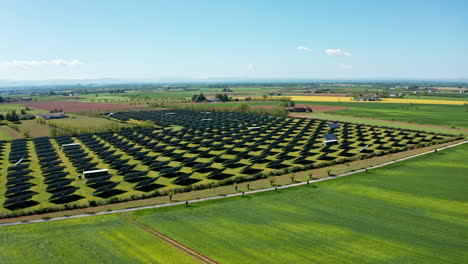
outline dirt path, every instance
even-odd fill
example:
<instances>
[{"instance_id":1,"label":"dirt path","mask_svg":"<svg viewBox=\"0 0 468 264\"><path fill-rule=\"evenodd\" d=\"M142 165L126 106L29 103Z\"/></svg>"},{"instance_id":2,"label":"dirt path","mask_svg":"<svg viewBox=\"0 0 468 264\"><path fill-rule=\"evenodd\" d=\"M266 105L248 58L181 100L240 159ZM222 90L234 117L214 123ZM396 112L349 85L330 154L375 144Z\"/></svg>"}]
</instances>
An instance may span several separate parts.
<instances>
[{"instance_id":1,"label":"dirt path","mask_svg":"<svg viewBox=\"0 0 468 264\"><path fill-rule=\"evenodd\" d=\"M135 225L154 236L162 240L171 246L175 248L181 252L191 257L201 263L212 264L216 264L219 263L202 254L178 242L163 234L140 222L133 218L127 213L121 215L123 218L130 223Z\"/></svg>"}]
</instances>

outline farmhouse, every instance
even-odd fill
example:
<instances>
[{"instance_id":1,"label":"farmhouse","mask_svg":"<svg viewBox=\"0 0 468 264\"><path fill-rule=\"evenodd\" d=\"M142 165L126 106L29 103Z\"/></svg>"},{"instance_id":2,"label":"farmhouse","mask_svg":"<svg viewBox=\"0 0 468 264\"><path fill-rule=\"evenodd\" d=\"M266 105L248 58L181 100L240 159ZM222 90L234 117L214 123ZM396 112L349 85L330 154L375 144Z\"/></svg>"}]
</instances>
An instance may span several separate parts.
<instances>
[{"instance_id":1,"label":"farmhouse","mask_svg":"<svg viewBox=\"0 0 468 264\"><path fill-rule=\"evenodd\" d=\"M354 98L355 101L382 101L379 95L378 94L372 95L364 95L363 94L359 95L360 96Z\"/></svg>"},{"instance_id":2,"label":"farmhouse","mask_svg":"<svg viewBox=\"0 0 468 264\"><path fill-rule=\"evenodd\" d=\"M49 119L55 119L68 118L68 116L63 112L57 112L55 113L50 113L44 114L40 114L36 116L37 118L41 117L48 120Z\"/></svg>"}]
</instances>

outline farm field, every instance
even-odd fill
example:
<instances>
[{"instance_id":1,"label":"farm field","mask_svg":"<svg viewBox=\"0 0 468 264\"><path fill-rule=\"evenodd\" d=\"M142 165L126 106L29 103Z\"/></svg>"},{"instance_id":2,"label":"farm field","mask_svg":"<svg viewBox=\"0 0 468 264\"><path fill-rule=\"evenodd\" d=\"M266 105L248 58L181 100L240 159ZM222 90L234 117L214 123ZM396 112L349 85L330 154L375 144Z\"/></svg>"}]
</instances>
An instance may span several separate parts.
<instances>
[{"instance_id":1,"label":"farm field","mask_svg":"<svg viewBox=\"0 0 468 264\"><path fill-rule=\"evenodd\" d=\"M399 103L385 104L357 102L321 102L299 101L295 104L309 106L316 112L326 112L353 117L359 117L410 123L413 125L422 124L459 128L464 129L468 129L468 108L464 105L438 105L416 104L407 104ZM210 103L188 104L173 105L170 107L200 110L201 109L232 109L238 107L242 104L248 105L250 109L260 108L271 109L283 102L276 101L267 101L259 102L255 101L253 102L242 102Z\"/></svg>"},{"instance_id":2,"label":"farm field","mask_svg":"<svg viewBox=\"0 0 468 264\"><path fill-rule=\"evenodd\" d=\"M415 123L409 123L398 121L394 121L362 117L358 117L349 115L343 115L334 113L333 110L325 113L323 112L315 111L312 113L290 113L289 116L294 117L311 118L315 118L333 121L349 122L369 125L391 127L402 129L421 130L421 131L446 134L457 135L463 134L464 135L468 135L468 129L446 127L442 126L430 125Z\"/></svg>"},{"instance_id":3,"label":"farm field","mask_svg":"<svg viewBox=\"0 0 468 264\"><path fill-rule=\"evenodd\" d=\"M22 135L13 129L5 125L1 125L3 126L0 126L0 140L9 140L14 139L23 138L23 135Z\"/></svg>"},{"instance_id":4,"label":"farm field","mask_svg":"<svg viewBox=\"0 0 468 264\"><path fill-rule=\"evenodd\" d=\"M452 96L451 97L447 96L440 96L434 95L430 96L418 95L407 95L406 94L405 99L416 99L435 100L448 100L465 101L468 105L468 94L462 94L458 97ZM456 95L458 96L458 94L454 94Z\"/></svg>"},{"instance_id":5,"label":"farm field","mask_svg":"<svg viewBox=\"0 0 468 264\"><path fill-rule=\"evenodd\" d=\"M374 104L389 103L393 103L416 104L425 104L446 105L462 105L466 104L466 101L456 100L442 100L420 99L411 99L389 98L382 98L382 101L378 102L357 102L360 103L370 103ZM292 101L327 102L355 102L352 97L344 97L322 96L290 96Z\"/></svg>"},{"instance_id":6,"label":"farm field","mask_svg":"<svg viewBox=\"0 0 468 264\"><path fill-rule=\"evenodd\" d=\"M21 103L16 104L8 103L1 103L0 106L0 114L2 114L4 115L9 112L15 111L19 114L21 110L25 110L25 106ZM31 109L26 111L29 114L37 114L46 113L48 112L43 110L37 109Z\"/></svg>"},{"instance_id":7,"label":"farm field","mask_svg":"<svg viewBox=\"0 0 468 264\"><path fill-rule=\"evenodd\" d=\"M31 101L33 102L28 102L23 105L34 108L48 111L58 109L68 113L69 112L97 111L109 110L134 108L134 106L122 104L95 103L86 102L66 101Z\"/></svg>"},{"instance_id":8,"label":"farm field","mask_svg":"<svg viewBox=\"0 0 468 264\"><path fill-rule=\"evenodd\" d=\"M49 124L55 124L61 127L68 127L74 129L104 129L108 128L108 130L112 130L113 128L120 127L129 127L125 124L121 123L110 120L103 117L87 116L85 115L71 114L69 118L48 120Z\"/></svg>"},{"instance_id":9,"label":"farm field","mask_svg":"<svg viewBox=\"0 0 468 264\"><path fill-rule=\"evenodd\" d=\"M462 263L468 257L467 230L466 164L464 158L468 153L468 144L460 146L363 173L306 186L250 195L245 198L231 198L193 204L188 208L180 206L131 212L130 217L221 263L445 263ZM193 263L186 256L139 229L119 214L14 226L0 228L0 240L9 242L0 244L0 262L5 263L23 263L29 260L35 263L57 263L72 262L103 263Z\"/></svg>"},{"instance_id":10,"label":"farm field","mask_svg":"<svg viewBox=\"0 0 468 264\"><path fill-rule=\"evenodd\" d=\"M34 225L17 226L0 229L0 263L10 264L19 263L135 263L199 263L166 244L161 240L155 238L141 229L129 223L119 216L113 216L99 216L83 219L72 219L61 222L51 222Z\"/></svg>"},{"instance_id":11,"label":"farm field","mask_svg":"<svg viewBox=\"0 0 468 264\"><path fill-rule=\"evenodd\" d=\"M315 105L322 105L346 107L346 109L331 111L331 113L359 117L371 118L394 121L405 122L410 122L414 124L425 124L452 127L468 129L468 111L465 105L427 105L415 104L411 105L405 104L389 104L367 103L360 103L352 102L348 103L344 102L339 103L323 102L314 102ZM297 104L303 104L306 102L297 102Z\"/></svg>"},{"instance_id":12,"label":"farm field","mask_svg":"<svg viewBox=\"0 0 468 264\"><path fill-rule=\"evenodd\" d=\"M113 197L130 199L134 195L141 195L178 188L206 188L214 184L231 184L239 177L247 179L288 173L287 169L297 171L345 162L357 157L367 157L400 151L437 142L454 140L453 137L422 132L370 126L341 122L336 123L323 120L277 117L243 113L230 113L218 112L206 113L182 110L166 110L162 111L142 111L118 112L111 116L122 121L147 120L154 122L159 128L126 129L73 136L46 137L30 140L24 139L1 143L3 168L1 173L7 177L0 185L0 202L3 206L0 212L8 212L17 210L42 209L70 203L85 204ZM82 171L107 170L103 175L89 176L85 179L76 179Z\"/></svg>"},{"instance_id":13,"label":"farm field","mask_svg":"<svg viewBox=\"0 0 468 264\"><path fill-rule=\"evenodd\" d=\"M170 237L222 263L463 263L468 257L468 221L468 205L466 172L468 168L464 158L468 155L468 144L464 145L364 173L316 184L312 186L287 189L240 198L198 203L189 208L169 208L139 211L135 213L137 219Z\"/></svg>"},{"instance_id":14,"label":"farm field","mask_svg":"<svg viewBox=\"0 0 468 264\"><path fill-rule=\"evenodd\" d=\"M40 124L34 120L22 120L20 125L19 123L18 126L22 132L26 132L28 133L30 137L41 137L50 136L50 127L45 124Z\"/></svg>"}]
</instances>

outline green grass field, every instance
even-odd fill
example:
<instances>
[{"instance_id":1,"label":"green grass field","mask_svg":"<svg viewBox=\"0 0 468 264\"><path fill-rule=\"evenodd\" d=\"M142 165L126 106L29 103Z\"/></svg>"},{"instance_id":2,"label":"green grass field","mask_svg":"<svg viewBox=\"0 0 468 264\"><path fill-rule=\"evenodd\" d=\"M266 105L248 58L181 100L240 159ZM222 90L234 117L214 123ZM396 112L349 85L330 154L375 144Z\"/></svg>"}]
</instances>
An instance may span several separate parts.
<instances>
[{"instance_id":1,"label":"green grass field","mask_svg":"<svg viewBox=\"0 0 468 264\"><path fill-rule=\"evenodd\" d=\"M467 165L464 159L468 153L468 145L463 146L400 163L365 174L361 174L304 187L255 195L249 198L241 198L197 204L189 209L177 208L141 211L137 213L140 220L167 235L222 263L463 263L468 257L468 228Z\"/></svg>"},{"instance_id":2,"label":"green grass field","mask_svg":"<svg viewBox=\"0 0 468 264\"><path fill-rule=\"evenodd\" d=\"M0 228L0 262L5 264L20 263L149 263L198 263L160 240L155 238L138 227L129 223L116 214L112 216L99 216L82 219L74 219L58 222L53 222L4 228Z\"/></svg>"},{"instance_id":3,"label":"green grass field","mask_svg":"<svg viewBox=\"0 0 468 264\"><path fill-rule=\"evenodd\" d=\"M423 126L419 124L388 121L390 120L372 119L359 117L349 116L345 115L333 114L335 112L325 113L316 112L314 113L294 113L290 115L292 116L312 118L316 118L330 120L344 122L349 122L362 124L369 125L391 127L395 128L404 129L418 130L428 132L445 134L458 135L462 134L464 135L468 135L468 130L455 129L448 127Z\"/></svg>"},{"instance_id":4,"label":"green grass field","mask_svg":"<svg viewBox=\"0 0 468 264\"><path fill-rule=\"evenodd\" d=\"M373 118L394 121L407 122L423 124L435 125L468 129L468 107L461 105L424 105L398 104L354 103L339 102L337 103L325 102L297 102L297 104L324 105L331 105L335 106L350 107L347 109L333 111L333 113L338 114L359 117Z\"/></svg>"},{"instance_id":5,"label":"green grass field","mask_svg":"<svg viewBox=\"0 0 468 264\"><path fill-rule=\"evenodd\" d=\"M16 111L19 114L21 110L25 109L25 108L24 104L28 102L21 102L23 103L13 104L0 104L0 113L5 115L7 113L12 111ZM30 114L36 114L47 113L47 111L42 110L38 109L30 108L30 110L27 110L27 113Z\"/></svg>"},{"instance_id":6,"label":"green grass field","mask_svg":"<svg viewBox=\"0 0 468 264\"><path fill-rule=\"evenodd\" d=\"M49 120L50 123L62 124L74 128L98 128L115 127L113 126L122 127L126 127L127 125L110 120L102 117L98 117L79 115L71 114L69 118Z\"/></svg>"},{"instance_id":7,"label":"green grass field","mask_svg":"<svg viewBox=\"0 0 468 264\"><path fill-rule=\"evenodd\" d=\"M410 160L372 171L313 185L260 194L250 195L246 198L232 198L195 204L191 208L177 207L139 211L132 214L138 220L221 263L463 263L468 257L468 205L465 157L468 153L468 145L461 146ZM0 228L0 263L191 263L187 257L127 221L119 214Z\"/></svg>"},{"instance_id":8,"label":"green grass field","mask_svg":"<svg viewBox=\"0 0 468 264\"><path fill-rule=\"evenodd\" d=\"M20 138L24 138L22 137L24 136L15 130L5 125L1 125L3 126L0 126L0 140L8 140Z\"/></svg>"}]
</instances>

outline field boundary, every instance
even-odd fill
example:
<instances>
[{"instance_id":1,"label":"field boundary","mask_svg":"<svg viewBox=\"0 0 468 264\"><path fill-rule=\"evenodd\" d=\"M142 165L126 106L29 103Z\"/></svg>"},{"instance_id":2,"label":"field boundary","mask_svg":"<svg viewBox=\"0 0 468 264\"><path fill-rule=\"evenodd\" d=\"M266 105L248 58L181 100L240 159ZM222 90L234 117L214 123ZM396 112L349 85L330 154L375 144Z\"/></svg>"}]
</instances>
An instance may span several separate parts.
<instances>
[{"instance_id":1,"label":"field boundary","mask_svg":"<svg viewBox=\"0 0 468 264\"><path fill-rule=\"evenodd\" d=\"M351 175L382 167L396 163L439 151L458 146L463 144L468 143L468 139L462 141L432 150L412 155L366 168L356 170L332 176L296 183L289 184L281 186L267 188L230 194L195 199L184 201L171 202L169 203L144 206L122 209L105 211L59 217L21 221L0 223L0 226L11 226L35 223L54 221L60 220L80 218L101 215L131 212L141 210L183 205L189 203L193 203L214 200L245 195L269 191L277 191L275 190L300 186L318 182L326 181Z\"/></svg>"},{"instance_id":2,"label":"field boundary","mask_svg":"<svg viewBox=\"0 0 468 264\"><path fill-rule=\"evenodd\" d=\"M136 226L149 233L153 236L162 240L172 247L178 250L184 254L191 257L197 261L201 263L212 264L216 264L219 263L202 254L190 248L171 238L144 224L133 218L127 214L123 214L122 217L131 224Z\"/></svg>"}]
</instances>

